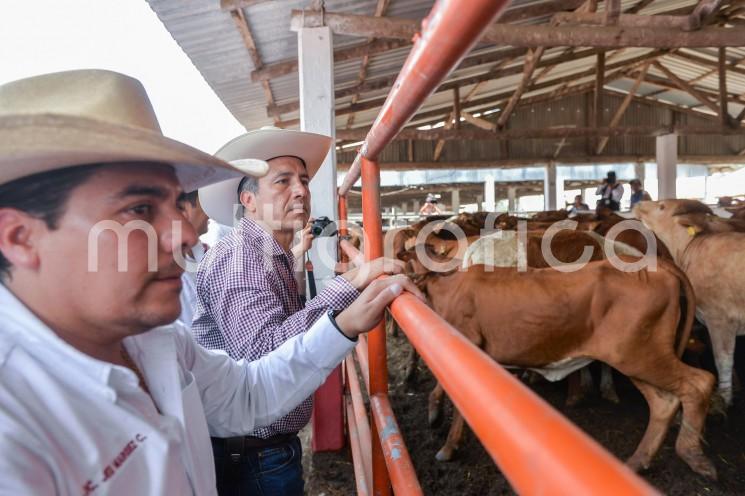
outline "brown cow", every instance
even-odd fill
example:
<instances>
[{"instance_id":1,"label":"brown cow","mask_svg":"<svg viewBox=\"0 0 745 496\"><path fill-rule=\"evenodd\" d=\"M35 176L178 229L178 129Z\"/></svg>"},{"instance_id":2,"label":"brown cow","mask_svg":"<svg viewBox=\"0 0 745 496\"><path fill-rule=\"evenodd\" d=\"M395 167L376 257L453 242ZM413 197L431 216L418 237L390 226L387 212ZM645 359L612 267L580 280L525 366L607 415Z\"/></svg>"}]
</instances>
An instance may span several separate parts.
<instances>
[{"instance_id":1,"label":"brown cow","mask_svg":"<svg viewBox=\"0 0 745 496\"><path fill-rule=\"evenodd\" d=\"M668 246L676 263L685 271L693 286L697 296L698 314L707 326L710 335L714 357L719 375L719 392L726 406L732 402L732 371L736 336L745 334L745 277L743 273L745 266L745 233L741 232L738 223L716 217L706 205L692 200L665 200L657 202L641 202L634 209L634 214Z\"/></svg>"},{"instance_id":2,"label":"brown cow","mask_svg":"<svg viewBox=\"0 0 745 496\"><path fill-rule=\"evenodd\" d=\"M428 296L434 310L499 363L526 368L543 368L571 359L589 358L604 362L628 376L646 398L650 409L649 423L640 444L626 463L635 470L649 467L664 438L674 414L682 402L684 428L679 430L675 451L695 472L716 479L716 469L702 451L700 438L715 378L708 372L685 365L679 358L687 341L693 319L694 295L685 275L670 262L660 261L658 271L621 272L606 261L592 262L576 272L561 273L551 269L530 269L522 273L510 268L494 268L488 272L483 264L448 273L429 273L412 254L408 257L414 267L419 286ZM463 430L463 418L455 408L451 429L445 444L437 455L437 460L450 460L461 439ZM685 292L689 308L681 322L680 290Z\"/></svg>"}]
</instances>

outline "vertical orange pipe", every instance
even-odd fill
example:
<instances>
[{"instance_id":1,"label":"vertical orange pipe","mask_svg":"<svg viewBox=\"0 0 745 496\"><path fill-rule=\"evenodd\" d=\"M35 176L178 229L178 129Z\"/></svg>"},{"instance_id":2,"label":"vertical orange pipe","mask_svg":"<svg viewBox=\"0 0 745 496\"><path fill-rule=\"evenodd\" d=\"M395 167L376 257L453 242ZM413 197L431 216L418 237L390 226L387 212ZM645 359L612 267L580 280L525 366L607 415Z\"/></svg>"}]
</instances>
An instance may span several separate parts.
<instances>
[{"instance_id":1,"label":"vertical orange pipe","mask_svg":"<svg viewBox=\"0 0 745 496\"><path fill-rule=\"evenodd\" d=\"M383 252L382 225L382 220L380 212L380 170L377 162L362 158L362 206L365 254L366 260L372 260L382 256ZM388 379L385 329L382 321L368 336L368 359L370 379L370 395L388 395ZM371 426L372 436L373 492L375 496L390 496L390 482L376 425L372 421Z\"/></svg>"},{"instance_id":2,"label":"vertical orange pipe","mask_svg":"<svg viewBox=\"0 0 745 496\"><path fill-rule=\"evenodd\" d=\"M338 199L339 236L340 242L348 235L348 230L347 225L348 219L347 204L347 200L345 196L339 196ZM340 248L339 253L339 262L347 262L348 258L345 251Z\"/></svg>"}]
</instances>

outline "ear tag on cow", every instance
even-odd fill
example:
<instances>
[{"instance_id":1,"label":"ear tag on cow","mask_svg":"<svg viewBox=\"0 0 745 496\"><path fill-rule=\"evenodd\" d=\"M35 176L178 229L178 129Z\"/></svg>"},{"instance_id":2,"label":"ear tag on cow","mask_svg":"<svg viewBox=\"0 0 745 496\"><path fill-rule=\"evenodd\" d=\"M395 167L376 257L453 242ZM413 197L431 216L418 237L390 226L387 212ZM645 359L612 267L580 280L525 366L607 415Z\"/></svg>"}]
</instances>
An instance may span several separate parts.
<instances>
[{"instance_id":1,"label":"ear tag on cow","mask_svg":"<svg viewBox=\"0 0 745 496\"><path fill-rule=\"evenodd\" d=\"M692 226L688 226L687 231L690 236L694 237L697 233L696 229Z\"/></svg>"}]
</instances>

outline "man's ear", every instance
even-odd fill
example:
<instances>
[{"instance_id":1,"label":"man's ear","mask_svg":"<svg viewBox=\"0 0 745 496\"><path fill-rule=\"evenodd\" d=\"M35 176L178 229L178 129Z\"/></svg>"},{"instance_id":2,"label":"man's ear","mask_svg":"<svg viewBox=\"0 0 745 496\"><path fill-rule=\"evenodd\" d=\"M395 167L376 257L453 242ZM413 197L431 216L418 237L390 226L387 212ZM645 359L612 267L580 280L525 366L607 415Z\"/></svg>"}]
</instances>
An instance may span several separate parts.
<instances>
[{"instance_id":1,"label":"man's ear","mask_svg":"<svg viewBox=\"0 0 745 496\"><path fill-rule=\"evenodd\" d=\"M257 210L257 204L255 194L249 191L242 191L239 196L239 200L242 205L246 210L247 212L251 213L255 213Z\"/></svg>"},{"instance_id":2,"label":"man's ear","mask_svg":"<svg viewBox=\"0 0 745 496\"><path fill-rule=\"evenodd\" d=\"M39 230L45 227L43 221L15 209L6 208L0 210L0 251L12 266L30 269L36 269L39 265L38 247L36 243L36 236Z\"/></svg>"}]
</instances>

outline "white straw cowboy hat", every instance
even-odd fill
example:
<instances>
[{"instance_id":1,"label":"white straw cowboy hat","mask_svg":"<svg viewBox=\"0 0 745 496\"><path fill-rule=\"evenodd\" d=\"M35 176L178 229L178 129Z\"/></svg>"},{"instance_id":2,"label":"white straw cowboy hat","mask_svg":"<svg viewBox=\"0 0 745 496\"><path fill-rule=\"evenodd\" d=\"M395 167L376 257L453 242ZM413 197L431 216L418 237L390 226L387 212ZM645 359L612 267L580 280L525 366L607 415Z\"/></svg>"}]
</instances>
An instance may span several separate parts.
<instances>
[{"instance_id":1,"label":"white straw cowboy hat","mask_svg":"<svg viewBox=\"0 0 745 496\"><path fill-rule=\"evenodd\" d=\"M136 79L107 70L77 70L37 76L0 85L0 185L33 174L73 166L100 163L125 162L154 162L172 164L183 188L188 192L210 183L245 174L260 176L266 173L268 165L259 161L253 161L245 168L239 170L226 162L177 141L164 137L144 88Z\"/></svg>"},{"instance_id":2,"label":"white straw cowboy hat","mask_svg":"<svg viewBox=\"0 0 745 496\"><path fill-rule=\"evenodd\" d=\"M283 156L295 156L304 161L308 175L312 179L322 164L332 145L332 138L318 134L284 129L268 126L255 131L249 132L230 141L217 152L216 156L238 167L245 161L251 159L264 161ZM236 206L239 205L238 190L242 177L223 181L199 189L200 204L207 215L218 223L231 227L236 221Z\"/></svg>"}]
</instances>

